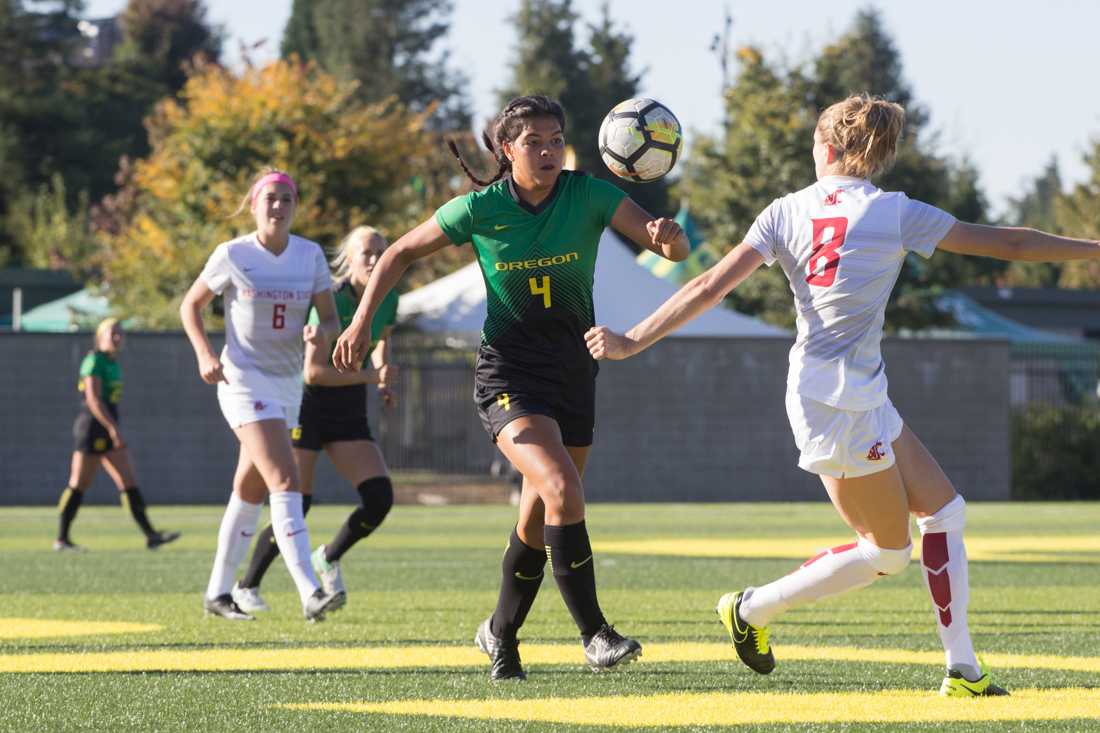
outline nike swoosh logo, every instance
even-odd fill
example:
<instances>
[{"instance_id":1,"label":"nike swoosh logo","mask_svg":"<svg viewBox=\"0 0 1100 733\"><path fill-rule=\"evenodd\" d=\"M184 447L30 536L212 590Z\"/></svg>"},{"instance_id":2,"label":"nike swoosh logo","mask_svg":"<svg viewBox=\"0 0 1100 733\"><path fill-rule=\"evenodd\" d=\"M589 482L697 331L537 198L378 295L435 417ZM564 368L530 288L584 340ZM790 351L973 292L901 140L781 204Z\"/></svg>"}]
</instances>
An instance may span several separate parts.
<instances>
[{"instance_id":1,"label":"nike swoosh logo","mask_svg":"<svg viewBox=\"0 0 1100 733\"><path fill-rule=\"evenodd\" d=\"M571 562L569 566L573 569L577 569L581 567L591 561L593 556L590 554L587 558L579 562Z\"/></svg>"},{"instance_id":2,"label":"nike swoosh logo","mask_svg":"<svg viewBox=\"0 0 1100 733\"><path fill-rule=\"evenodd\" d=\"M250 272L254 270L256 268L252 267L247 267L249 268L242 268L242 271L245 272Z\"/></svg>"},{"instance_id":3,"label":"nike swoosh logo","mask_svg":"<svg viewBox=\"0 0 1100 733\"><path fill-rule=\"evenodd\" d=\"M495 231L500 231L504 229L508 228L509 225L495 225L494 228Z\"/></svg>"},{"instance_id":4,"label":"nike swoosh logo","mask_svg":"<svg viewBox=\"0 0 1100 733\"><path fill-rule=\"evenodd\" d=\"M307 531L307 528L302 528L298 530L293 532L289 532L287 535L288 537L292 537L303 532Z\"/></svg>"},{"instance_id":5,"label":"nike swoosh logo","mask_svg":"<svg viewBox=\"0 0 1100 733\"><path fill-rule=\"evenodd\" d=\"M535 580L539 579L543 577L543 572L535 576L526 576L517 570L514 574L517 579L528 581Z\"/></svg>"},{"instance_id":6,"label":"nike swoosh logo","mask_svg":"<svg viewBox=\"0 0 1100 733\"><path fill-rule=\"evenodd\" d=\"M253 537L255 533L248 533L244 531L241 531L241 536L247 538Z\"/></svg>"}]
</instances>

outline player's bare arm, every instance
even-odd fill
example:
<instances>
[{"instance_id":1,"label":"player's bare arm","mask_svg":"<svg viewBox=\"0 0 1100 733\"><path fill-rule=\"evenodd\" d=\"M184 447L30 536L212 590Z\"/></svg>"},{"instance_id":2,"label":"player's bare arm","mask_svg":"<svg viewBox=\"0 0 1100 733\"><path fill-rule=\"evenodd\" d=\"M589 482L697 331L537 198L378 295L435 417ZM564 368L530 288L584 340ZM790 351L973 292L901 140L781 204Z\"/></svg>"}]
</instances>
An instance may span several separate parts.
<instances>
[{"instance_id":1,"label":"player's bare arm","mask_svg":"<svg viewBox=\"0 0 1100 733\"><path fill-rule=\"evenodd\" d=\"M624 197L618 206L611 222L612 228L639 245L670 261L683 261L690 253L690 244L683 230L675 221L665 218L654 218L629 197Z\"/></svg>"},{"instance_id":2,"label":"player's bare arm","mask_svg":"<svg viewBox=\"0 0 1100 733\"><path fill-rule=\"evenodd\" d=\"M1049 234L1035 229L991 226L961 222L956 222L939 244L939 249L959 254L981 256L1005 260L1042 262L1100 258L1100 242L1095 240L1077 239Z\"/></svg>"},{"instance_id":3,"label":"player's bare arm","mask_svg":"<svg viewBox=\"0 0 1100 733\"><path fill-rule=\"evenodd\" d=\"M85 403L95 419L102 424L109 434L116 449L124 446L116 423L101 398L101 384L102 380L92 374L84 379L84 395Z\"/></svg>"},{"instance_id":4,"label":"player's bare arm","mask_svg":"<svg viewBox=\"0 0 1100 733\"><path fill-rule=\"evenodd\" d=\"M420 224L387 248L375 267L350 325L338 338L333 354L333 364L341 371L358 371L370 342L370 323L383 298L398 282L411 263L416 260L430 255L451 243L433 217Z\"/></svg>"},{"instance_id":5,"label":"player's bare arm","mask_svg":"<svg viewBox=\"0 0 1100 733\"><path fill-rule=\"evenodd\" d=\"M205 332L202 314L203 309L212 301L215 295L200 277L193 284L186 294L180 307L180 315L182 324L196 355L200 375L204 382L211 384L226 380L220 359L213 349Z\"/></svg>"},{"instance_id":6,"label":"player's bare arm","mask_svg":"<svg viewBox=\"0 0 1100 733\"><path fill-rule=\"evenodd\" d=\"M719 263L686 284L649 316L624 334L618 334L603 326L594 327L585 334L586 343L592 356L597 359L624 359L636 354L716 305L763 263L763 258L748 244L742 243L729 252Z\"/></svg>"}]
</instances>

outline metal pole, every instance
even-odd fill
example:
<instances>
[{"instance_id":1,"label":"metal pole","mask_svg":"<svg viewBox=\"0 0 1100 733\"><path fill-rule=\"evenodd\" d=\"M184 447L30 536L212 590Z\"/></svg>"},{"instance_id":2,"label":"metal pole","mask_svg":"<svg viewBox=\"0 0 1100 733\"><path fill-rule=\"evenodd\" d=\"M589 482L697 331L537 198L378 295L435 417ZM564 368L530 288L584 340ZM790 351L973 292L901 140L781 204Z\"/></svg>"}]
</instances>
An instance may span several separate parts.
<instances>
[{"instance_id":1,"label":"metal pole","mask_svg":"<svg viewBox=\"0 0 1100 733\"><path fill-rule=\"evenodd\" d=\"M12 295L12 331L21 331L23 293L21 287L14 287Z\"/></svg>"}]
</instances>

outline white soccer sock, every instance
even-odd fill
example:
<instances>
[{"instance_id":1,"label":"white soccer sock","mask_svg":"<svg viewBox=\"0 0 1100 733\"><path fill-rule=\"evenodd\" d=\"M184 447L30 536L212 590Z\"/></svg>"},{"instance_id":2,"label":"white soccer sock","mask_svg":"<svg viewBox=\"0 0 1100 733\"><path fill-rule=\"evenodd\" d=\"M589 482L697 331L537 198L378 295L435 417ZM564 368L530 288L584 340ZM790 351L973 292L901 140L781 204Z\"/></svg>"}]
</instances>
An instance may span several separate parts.
<instances>
[{"instance_id":1,"label":"white soccer sock","mask_svg":"<svg viewBox=\"0 0 1100 733\"><path fill-rule=\"evenodd\" d=\"M229 592L233 584L237 569L247 552L255 534L263 504L252 504L241 499L237 494L233 492L228 503L219 529L217 550L205 597L211 599Z\"/></svg>"},{"instance_id":2,"label":"white soccer sock","mask_svg":"<svg viewBox=\"0 0 1100 733\"><path fill-rule=\"evenodd\" d=\"M969 599L968 564L963 535L965 524L965 502L960 495L956 497L931 516L917 519L917 523L922 536L922 574L932 599L940 638L945 650L947 667L961 672L970 679L975 679L980 671L968 629L968 603Z\"/></svg>"},{"instance_id":3,"label":"white soccer sock","mask_svg":"<svg viewBox=\"0 0 1100 733\"><path fill-rule=\"evenodd\" d=\"M269 498L273 531L278 547L297 588L303 604L321 586L312 568L310 559L311 551L309 534L304 519L302 504L302 494L298 492L284 491L271 494Z\"/></svg>"},{"instance_id":4,"label":"white soccer sock","mask_svg":"<svg viewBox=\"0 0 1100 733\"><path fill-rule=\"evenodd\" d=\"M912 546L900 550L882 549L862 537L856 542L831 548L810 559L792 573L761 587L747 589L741 601L740 614L743 620L755 627L766 626L774 617L788 609L869 585L880 576L898 574L908 564Z\"/></svg>"}]
</instances>

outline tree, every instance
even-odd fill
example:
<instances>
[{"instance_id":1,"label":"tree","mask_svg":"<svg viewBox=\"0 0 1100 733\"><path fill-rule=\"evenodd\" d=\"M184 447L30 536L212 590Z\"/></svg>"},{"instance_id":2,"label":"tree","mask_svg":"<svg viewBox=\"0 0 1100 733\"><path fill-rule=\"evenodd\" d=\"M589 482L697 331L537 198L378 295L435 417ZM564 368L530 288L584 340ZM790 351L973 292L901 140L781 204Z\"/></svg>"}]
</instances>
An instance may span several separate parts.
<instances>
[{"instance_id":1,"label":"tree","mask_svg":"<svg viewBox=\"0 0 1100 733\"><path fill-rule=\"evenodd\" d=\"M726 120L721 137L698 140L678 191L692 201L692 210L712 241L725 251L741 241L756 215L776 197L807 186L814 180L810 146L818 114L827 106L854 93L866 92L900 103L907 108L907 123L894 167L876 182L885 189L905 191L911 196L972 220L984 219L985 203L973 165L965 160L957 164L933 153L935 140L924 131L929 116L915 100L903 75L900 57L876 10L860 11L850 29L808 63L790 69L768 62L757 48L745 47L736 52L739 74L726 93ZM912 256L904 267L888 310L888 328L917 328L951 322L934 305L943 288L991 280L1004 266L991 262L968 262L940 253L928 262ZM768 271L752 278L731 297L733 306L788 328L794 323L788 286L781 274Z\"/></svg>"},{"instance_id":2,"label":"tree","mask_svg":"<svg viewBox=\"0 0 1100 733\"><path fill-rule=\"evenodd\" d=\"M426 142L425 114L413 114L392 100L366 106L356 99L357 83L336 79L313 64L291 59L237 74L213 65L200 65L176 98L161 101L148 121L151 153L124 170L125 184L97 215L102 247L111 254L103 270L113 306L147 327L176 327L178 302L216 244L254 229L247 211L238 218L230 218L257 171L266 164L290 171L297 179L302 197L293 231L330 246L355 224L369 222L392 235L402 233L453 192L448 189L434 189L431 176L421 176L429 185L427 192L411 184L414 175L443 166Z\"/></svg>"},{"instance_id":3,"label":"tree","mask_svg":"<svg viewBox=\"0 0 1100 733\"><path fill-rule=\"evenodd\" d=\"M1100 208L1095 204L1100 198L1100 139L1092 142L1092 148L1083 158L1089 169L1089 176L1087 180L1074 186L1069 192L1059 194L1055 201L1055 230L1076 237L1100 238ZM1094 260L1066 262L1063 266L1058 286L1069 288L1100 288L1100 263Z\"/></svg>"},{"instance_id":4,"label":"tree","mask_svg":"<svg viewBox=\"0 0 1100 733\"><path fill-rule=\"evenodd\" d=\"M1014 226L1031 227L1054 233L1061 233L1057 215L1057 202L1062 193L1062 183L1057 159L1053 155L1041 175L1031 180L1019 198L1010 199L1010 211L1007 222ZM1004 284L1017 287L1056 287L1061 277L1063 267L1062 263L1036 263L1014 262L1009 265Z\"/></svg>"},{"instance_id":5,"label":"tree","mask_svg":"<svg viewBox=\"0 0 1100 733\"><path fill-rule=\"evenodd\" d=\"M444 50L433 57L433 50L447 34L452 4L450 0L295 0L284 34L281 50L284 59L296 55L305 60L315 60L324 70L341 78L358 80L360 84L357 94L362 101L371 103L395 97L415 112L432 109L433 126L446 130L466 129L469 125L468 106L462 92L465 78L448 67L449 57Z\"/></svg>"},{"instance_id":6,"label":"tree","mask_svg":"<svg viewBox=\"0 0 1100 733\"><path fill-rule=\"evenodd\" d=\"M206 8L203 0L129 0L119 19L125 40L116 52L116 57L119 61L132 64L144 77L160 82L167 93L173 93L182 87L187 78L186 67L198 55L208 62L218 61L222 40L220 31L212 27L206 19Z\"/></svg>"},{"instance_id":7,"label":"tree","mask_svg":"<svg viewBox=\"0 0 1100 733\"><path fill-rule=\"evenodd\" d=\"M576 154L576 168L620 186L637 202L656 215L669 214L667 182L640 184L617 178L606 167L600 158L597 145L598 131L606 113L617 103L637 95L642 75L631 70L630 57L634 37L614 24L607 1L603 3L596 23L587 25L587 46L579 45L575 31L579 17L572 5L572 0L524 0L512 20L517 29L516 56L512 64L513 77L499 93L501 106L513 97L528 94L543 94L559 101L567 112L566 138Z\"/></svg>"}]
</instances>

